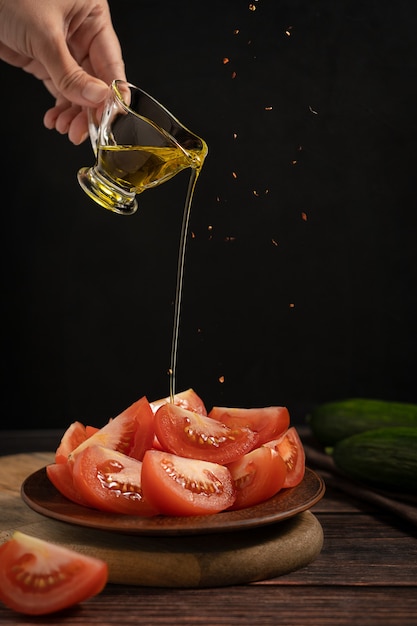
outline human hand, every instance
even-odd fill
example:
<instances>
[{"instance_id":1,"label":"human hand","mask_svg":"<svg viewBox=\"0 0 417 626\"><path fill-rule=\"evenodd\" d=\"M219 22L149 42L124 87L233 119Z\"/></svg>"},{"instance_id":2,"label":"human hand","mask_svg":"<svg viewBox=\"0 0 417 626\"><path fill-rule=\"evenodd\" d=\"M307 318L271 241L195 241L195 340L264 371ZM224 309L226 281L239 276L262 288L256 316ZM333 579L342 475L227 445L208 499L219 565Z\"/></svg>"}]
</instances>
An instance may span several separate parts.
<instances>
[{"instance_id":1,"label":"human hand","mask_svg":"<svg viewBox=\"0 0 417 626\"><path fill-rule=\"evenodd\" d=\"M109 84L115 79L125 79L125 70L119 41L113 27L107 0L0 0L0 59L24 70L42 81L55 100L55 105L45 113L44 122L46 127L68 135L69 140L78 145L88 137L87 107L97 108L107 96Z\"/></svg>"}]
</instances>

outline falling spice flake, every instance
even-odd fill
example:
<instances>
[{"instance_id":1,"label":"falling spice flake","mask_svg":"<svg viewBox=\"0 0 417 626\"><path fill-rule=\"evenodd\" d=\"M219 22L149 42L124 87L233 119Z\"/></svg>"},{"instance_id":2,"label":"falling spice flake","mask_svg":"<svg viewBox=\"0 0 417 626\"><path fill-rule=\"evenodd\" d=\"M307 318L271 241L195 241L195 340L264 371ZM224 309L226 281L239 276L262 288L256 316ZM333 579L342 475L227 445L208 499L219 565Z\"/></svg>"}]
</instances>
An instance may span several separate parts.
<instances>
[{"instance_id":1,"label":"falling spice flake","mask_svg":"<svg viewBox=\"0 0 417 626\"><path fill-rule=\"evenodd\" d=\"M278 242L274 239L271 240L273 245L276 246L278 246Z\"/></svg>"},{"instance_id":2,"label":"falling spice flake","mask_svg":"<svg viewBox=\"0 0 417 626\"><path fill-rule=\"evenodd\" d=\"M209 231L212 231L213 230L213 226L211 225L209 225L208 228Z\"/></svg>"},{"instance_id":3,"label":"falling spice flake","mask_svg":"<svg viewBox=\"0 0 417 626\"><path fill-rule=\"evenodd\" d=\"M308 217L307 219L307 214L304 212L302 212L301 215L303 221L307 221Z\"/></svg>"},{"instance_id":4,"label":"falling spice flake","mask_svg":"<svg viewBox=\"0 0 417 626\"><path fill-rule=\"evenodd\" d=\"M233 133L233 139L237 139L238 135L237 133Z\"/></svg>"},{"instance_id":5,"label":"falling spice flake","mask_svg":"<svg viewBox=\"0 0 417 626\"><path fill-rule=\"evenodd\" d=\"M232 74L232 79L235 79L237 75L236 71L233 71Z\"/></svg>"},{"instance_id":6,"label":"falling spice flake","mask_svg":"<svg viewBox=\"0 0 417 626\"><path fill-rule=\"evenodd\" d=\"M315 110L309 105L309 107L308 107L311 113L316 114L314 115L318 115L318 112Z\"/></svg>"},{"instance_id":7,"label":"falling spice flake","mask_svg":"<svg viewBox=\"0 0 417 626\"><path fill-rule=\"evenodd\" d=\"M191 238L194 239L196 238L195 232L192 231L191 234Z\"/></svg>"},{"instance_id":8,"label":"falling spice flake","mask_svg":"<svg viewBox=\"0 0 417 626\"><path fill-rule=\"evenodd\" d=\"M219 376L218 380L220 383L224 383L225 379L226 378L222 375L223 376Z\"/></svg>"},{"instance_id":9,"label":"falling spice flake","mask_svg":"<svg viewBox=\"0 0 417 626\"><path fill-rule=\"evenodd\" d=\"M267 106L263 108L265 109L264 110L266 111L270 111L274 108L271 106Z\"/></svg>"},{"instance_id":10,"label":"falling spice flake","mask_svg":"<svg viewBox=\"0 0 417 626\"><path fill-rule=\"evenodd\" d=\"M297 160L292 160L291 163L292 165L296 165L297 164Z\"/></svg>"},{"instance_id":11,"label":"falling spice flake","mask_svg":"<svg viewBox=\"0 0 417 626\"><path fill-rule=\"evenodd\" d=\"M234 29L233 34L235 35L239 34L240 30L238 29Z\"/></svg>"},{"instance_id":12,"label":"falling spice flake","mask_svg":"<svg viewBox=\"0 0 417 626\"><path fill-rule=\"evenodd\" d=\"M294 307L295 309L295 304L294 303L290 303L289 306L289 308L293 309Z\"/></svg>"},{"instance_id":13,"label":"falling spice flake","mask_svg":"<svg viewBox=\"0 0 417 626\"><path fill-rule=\"evenodd\" d=\"M255 190L253 190L253 194L255 197L259 197L259 192Z\"/></svg>"},{"instance_id":14,"label":"falling spice flake","mask_svg":"<svg viewBox=\"0 0 417 626\"><path fill-rule=\"evenodd\" d=\"M235 179L237 179L238 175L237 177L237 173L233 171L232 173L232 177Z\"/></svg>"},{"instance_id":15,"label":"falling spice flake","mask_svg":"<svg viewBox=\"0 0 417 626\"><path fill-rule=\"evenodd\" d=\"M224 239L225 242L232 242L236 241L236 237L234 236L226 236Z\"/></svg>"},{"instance_id":16,"label":"falling spice flake","mask_svg":"<svg viewBox=\"0 0 417 626\"><path fill-rule=\"evenodd\" d=\"M230 61L230 59L226 57L223 58L223 63L224 65L229 63Z\"/></svg>"},{"instance_id":17,"label":"falling spice flake","mask_svg":"<svg viewBox=\"0 0 417 626\"><path fill-rule=\"evenodd\" d=\"M255 4L251 3L250 3L248 8L249 8L250 11L255 11L257 7L256 6Z\"/></svg>"},{"instance_id":18,"label":"falling spice flake","mask_svg":"<svg viewBox=\"0 0 417 626\"><path fill-rule=\"evenodd\" d=\"M286 36L290 37L291 35L291 31L293 27L291 26L289 26L285 32Z\"/></svg>"}]
</instances>

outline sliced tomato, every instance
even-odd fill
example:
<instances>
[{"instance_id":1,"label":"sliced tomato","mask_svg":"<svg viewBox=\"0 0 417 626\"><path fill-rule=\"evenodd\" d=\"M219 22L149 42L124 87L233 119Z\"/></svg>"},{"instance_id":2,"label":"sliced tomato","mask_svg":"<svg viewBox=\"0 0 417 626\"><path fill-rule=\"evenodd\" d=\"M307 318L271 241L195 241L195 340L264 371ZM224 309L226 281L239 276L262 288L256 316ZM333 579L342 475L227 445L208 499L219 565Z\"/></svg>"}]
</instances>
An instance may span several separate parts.
<instances>
[{"instance_id":1,"label":"sliced tomato","mask_svg":"<svg viewBox=\"0 0 417 626\"><path fill-rule=\"evenodd\" d=\"M28 535L15 531L11 539L0 546L0 600L11 609L27 615L40 615L49 614L66 608L83 601L101 592L108 580L108 567L104 561L78 553L74 551Z\"/></svg>"},{"instance_id":2,"label":"sliced tomato","mask_svg":"<svg viewBox=\"0 0 417 626\"><path fill-rule=\"evenodd\" d=\"M211 418L215 419L223 423L232 428L241 427L247 427L259 434L259 440L258 445L278 437L288 429L290 422L290 416L287 407L275 406L256 408L246 408L224 407L214 406L208 414Z\"/></svg>"},{"instance_id":3,"label":"sliced tomato","mask_svg":"<svg viewBox=\"0 0 417 626\"><path fill-rule=\"evenodd\" d=\"M123 453L133 457L139 460L143 458L145 450L152 447L154 436L153 422L154 418L152 410L146 397L144 396L135 402L117 416L109 421L106 425L94 433L84 441L70 453L69 460L73 462L78 454L87 447L98 445L106 447Z\"/></svg>"},{"instance_id":4,"label":"sliced tomato","mask_svg":"<svg viewBox=\"0 0 417 626\"><path fill-rule=\"evenodd\" d=\"M256 505L272 497L283 487L286 476L287 470L285 462L277 452L271 448L262 446L246 454L238 460L228 465L228 468L231 473L236 489L236 499L234 503L230 508L234 510Z\"/></svg>"},{"instance_id":5,"label":"sliced tomato","mask_svg":"<svg viewBox=\"0 0 417 626\"><path fill-rule=\"evenodd\" d=\"M305 472L305 452L301 440L295 427L291 427L280 437L272 441L265 443L264 445L272 448L277 451L284 461L287 467L287 472L283 487L293 487L299 484L303 479Z\"/></svg>"},{"instance_id":6,"label":"sliced tomato","mask_svg":"<svg viewBox=\"0 0 417 626\"><path fill-rule=\"evenodd\" d=\"M75 503L86 506L88 505L74 485L73 480L73 474L70 463L55 463L47 466L46 471L48 478L58 491L65 497Z\"/></svg>"},{"instance_id":7,"label":"sliced tomato","mask_svg":"<svg viewBox=\"0 0 417 626\"><path fill-rule=\"evenodd\" d=\"M55 457L55 463L66 463L69 455L73 450L86 440L87 436L86 431L86 427L80 421L75 421L66 429L56 450Z\"/></svg>"},{"instance_id":8,"label":"sliced tomato","mask_svg":"<svg viewBox=\"0 0 417 626\"><path fill-rule=\"evenodd\" d=\"M89 446L76 456L73 468L73 478L74 488L80 493L82 498L91 507L108 512L144 516L151 516L159 513L148 501L143 494L141 477L142 469L142 462L117 451L99 446Z\"/></svg>"},{"instance_id":9,"label":"sliced tomato","mask_svg":"<svg viewBox=\"0 0 417 626\"><path fill-rule=\"evenodd\" d=\"M162 514L176 516L200 515L217 513L231 506L235 498L235 488L230 472L225 466L205 461L181 457L167 452L156 450L148 450L144 455L142 470L142 482L144 494L154 506L160 510Z\"/></svg>"},{"instance_id":10,"label":"sliced tomato","mask_svg":"<svg viewBox=\"0 0 417 626\"><path fill-rule=\"evenodd\" d=\"M160 406L155 415L154 427L156 435L163 449L180 456L223 464L230 463L257 446L259 438L258 434L245 427L238 426L231 428L211 418L177 406L171 403Z\"/></svg>"},{"instance_id":11,"label":"sliced tomato","mask_svg":"<svg viewBox=\"0 0 417 626\"><path fill-rule=\"evenodd\" d=\"M183 408L194 411L202 415L207 415L207 411L203 401L193 389L191 388L173 395L173 401L174 404ZM161 405L172 402L170 396L162 399L157 400L150 403L153 412L156 413L157 410Z\"/></svg>"}]
</instances>

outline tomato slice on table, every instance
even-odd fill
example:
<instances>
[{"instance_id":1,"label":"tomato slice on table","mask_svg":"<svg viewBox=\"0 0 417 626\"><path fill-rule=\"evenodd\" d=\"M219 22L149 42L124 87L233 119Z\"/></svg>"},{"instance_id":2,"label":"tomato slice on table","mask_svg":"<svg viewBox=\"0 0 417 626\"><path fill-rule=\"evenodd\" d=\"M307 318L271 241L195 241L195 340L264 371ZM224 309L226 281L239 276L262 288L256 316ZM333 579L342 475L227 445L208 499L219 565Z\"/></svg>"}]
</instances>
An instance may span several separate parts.
<instances>
[{"instance_id":1,"label":"tomato slice on table","mask_svg":"<svg viewBox=\"0 0 417 626\"><path fill-rule=\"evenodd\" d=\"M259 434L259 445L278 437L286 431L290 424L290 416L287 408L280 406L273 406L258 408L246 408L224 407L214 406L208 414L211 418L215 419L223 423L232 428L241 427L246 427Z\"/></svg>"},{"instance_id":2,"label":"tomato slice on table","mask_svg":"<svg viewBox=\"0 0 417 626\"><path fill-rule=\"evenodd\" d=\"M186 409L191 410L203 415L207 415L207 411L204 402L192 388L187 389L187 390L174 394L173 400L175 405L179 406ZM160 406L170 402L170 397L169 397L150 402L150 404L154 414Z\"/></svg>"},{"instance_id":3,"label":"tomato slice on table","mask_svg":"<svg viewBox=\"0 0 417 626\"><path fill-rule=\"evenodd\" d=\"M272 441L265 443L264 445L272 448L277 451L284 461L287 467L287 472L283 487L293 487L299 484L303 479L305 472L305 452L301 440L295 427L291 427L280 437Z\"/></svg>"},{"instance_id":4,"label":"tomato slice on table","mask_svg":"<svg viewBox=\"0 0 417 626\"><path fill-rule=\"evenodd\" d=\"M73 462L78 454L87 447L98 445L115 450L133 457L138 460L142 459L146 449L151 448L154 440L154 433L153 424L154 416L147 398L144 396L135 402L117 416L109 421L106 425L95 432L70 453L69 460Z\"/></svg>"},{"instance_id":5,"label":"tomato slice on table","mask_svg":"<svg viewBox=\"0 0 417 626\"><path fill-rule=\"evenodd\" d=\"M11 539L0 546L0 600L11 609L27 615L42 615L52 613L66 608L83 601L101 592L107 582L108 568L105 562L31 536L15 531Z\"/></svg>"},{"instance_id":6,"label":"tomato slice on table","mask_svg":"<svg viewBox=\"0 0 417 626\"><path fill-rule=\"evenodd\" d=\"M272 497L283 487L286 476L287 470L286 464L282 458L273 448L262 446L246 454L238 460L232 463L227 466L232 476L236 490L236 499L234 504L229 508L235 510L256 505Z\"/></svg>"},{"instance_id":7,"label":"tomato slice on table","mask_svg":"<svg viewBox=\"0 0 417 626\"><path fill-rule=\"evenodd\" d=\"M225 466L205 461L181 457L167 452L156 450L148 450L144 455L142 470L142 480L143 492L152 504L164 514L176 516L200 515L217 513L231 506L235 498L235 488L230 472Z\"/></svg>"},{"instance_id":8,"label":"tomato slice on table","mask_svg":"<svg viewBox=\"0 0 417 626\"><path fill-rule=\"evenodd\" d=\"M77 504L88 506L87 502L82 497L79 492L75 487L73 481L73 473L71 464L61 462L48 465L46 468L46 473L50 481L61 494L68 499Z\"/></svg>"},{"instance_id":9,"label":"tomato slice on table","mask_svg":"<svg viewBox=\"0 0 417 626\"><path fill-rule=\"evenodd\" d=\"M171 403L160 406L156 413L154 422L155 432L159 442L164 449L180 456L223 464L230 463L257 446L259 438L258 434L245 427L239 426L231 428L214 419L177 406Z\"/></svg>"},{"instance_id":10,"label":"tomato slice on table","mask_svg":"<svg viewBox=\"0 0 417 626\"><path fill-rule=\"evenodd\" d=\"M117 451L99 446L88 446L76 457L73 468L73 479L74 487L80 494L82 499L91 507L108 512L144 516L155 516L158 512L144 496L142 486L142 462Z\"/></svg>"}]
</instances>

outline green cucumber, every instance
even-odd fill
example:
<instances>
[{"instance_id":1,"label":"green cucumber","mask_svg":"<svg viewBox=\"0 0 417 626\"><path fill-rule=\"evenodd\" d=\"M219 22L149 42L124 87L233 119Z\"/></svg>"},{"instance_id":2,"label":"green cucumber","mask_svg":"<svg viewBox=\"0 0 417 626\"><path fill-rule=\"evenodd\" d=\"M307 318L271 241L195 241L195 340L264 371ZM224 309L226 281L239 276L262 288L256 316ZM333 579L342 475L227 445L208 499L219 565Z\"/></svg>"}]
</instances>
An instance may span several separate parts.
<instances>
[{"instance_id":1,"label":"green cucumber","mask_svg":"<svg viewBox=\"0 0 417 626\"><path fill-rule=\"evenodd\" d=\"M309 424L316 439L324 446L332 446L338 441L357 433L377 428L402 426L417 427L417 404L411 404L363 398L353 398L322 404L316 407L307 418Z\"/></svg>"},{"instance_id":2,"label":"green cucumber","mask_svg":"<svg viewBox=\"0 0 417 626\"><path fill-rule=\"evenodd\" d=\"M366 431L346 438L337 442L333 448L332 455L336 467L349 477L370 485L384 489L412 493L417 493L417 427L390 427Z\"/></svg>"}]
</instances>

